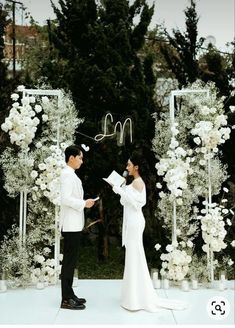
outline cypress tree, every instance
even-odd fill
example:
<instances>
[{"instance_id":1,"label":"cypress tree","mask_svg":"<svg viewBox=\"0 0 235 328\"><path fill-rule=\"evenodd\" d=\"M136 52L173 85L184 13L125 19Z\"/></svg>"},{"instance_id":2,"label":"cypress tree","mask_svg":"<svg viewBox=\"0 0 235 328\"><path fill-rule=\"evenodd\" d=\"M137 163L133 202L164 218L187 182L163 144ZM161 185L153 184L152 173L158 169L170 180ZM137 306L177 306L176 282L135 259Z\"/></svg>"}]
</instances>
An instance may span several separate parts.
<instances>
[{"instance_id":1,"label":"cypress tree","mask_svg":"<svg viewBox=\"0 0 235 328\"><path fill-rule=\"evenodd\" d=\"M118 230L116 221L121 212L118 210L117 197L110 192L110 187L105 184L101 178L106 176L114 169L120 172L124 170L129 153L135 149L140 149L147 164L150 168L149 175L150 180L154 183L153 175L155 171L154 166L154 156L151 150L151 141L154 135L154 121L151 115L155 110L153 99L153 90L155 81L152 69L152 60L150 56L140 56L140 52L145 42L145 37L153 12L153 7L149 7L145 0L137 0L130 6L128 0L105 0L97 7L95 0L59 0L60 9L53 6L58 22L57 26L52 30L50 38L59 55L60 59L64 60L66 67L64 77L68 87L71 91L79 112L79 116L85 118L84 122L79 128L77 135L77 141L89 145L92 151L84 155L89 163L79 172L84 174L87 188L93 191L93 196L100 192L103 199L103 206L100 206L99 215L103 217L104 223L101 233L105 236L109 235ZM105 139L101 142L96 143L82 134L93 137L102 131L102 119L107 112L112 113L115 122L119 120L123 123L127 117L131 117L133 121L133 143L126 137L124 146L119 147L115 139ZM139 22L134 25L134 18L139 14ZM149 197L153 199L153 185ZM111 125L108 132L112 133L114 125Z\"/></svg>"},{"instance_id":2,"label":"cypress tree","mask_svg":"<svg viewBox=\"0 0 235 328\"><path fill-rule=\"evenodd\" d=\"M199 70L197 56L198 51L202 44L205 39L201 38L197 42L197 37L198 33L197 28L197 24L199 19L197 15L195 1L191 1L191 5L184 11L186 19L186 31L182 34L179 29L173 29L173 37L166 31L165 32L169 45L162 43L161 46L161 50L169 67L174 74L179 83L180 88L188 84L194 82L198 78L199 74Z\"/></svg>"}]
</instances>

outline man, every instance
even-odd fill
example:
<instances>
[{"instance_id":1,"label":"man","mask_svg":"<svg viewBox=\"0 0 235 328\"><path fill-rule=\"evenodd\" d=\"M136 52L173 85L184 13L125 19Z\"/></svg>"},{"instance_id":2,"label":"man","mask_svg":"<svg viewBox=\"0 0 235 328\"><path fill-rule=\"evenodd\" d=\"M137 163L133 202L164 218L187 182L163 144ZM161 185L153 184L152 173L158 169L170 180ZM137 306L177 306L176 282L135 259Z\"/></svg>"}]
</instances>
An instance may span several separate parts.
<instances>
[{"instance_id":1,"label":"man","mask_svg":"<svg viewBox=\"0 0 235 328\"><path fill-rule=\"evenodd\" d=\"M61 173L61 201L60 224L61 229L64 240L63 259L61 273L61 279L62 297L61 308L66 309L81 310L85 309L86 300L83 298L78 298L74 293L72 288L73 278L78 252L78 244L81 232L84 226L84 208L91 208L94 204L94 200L90 199L84 200L83 198L84 194L81 179L75 174L75 170L80 168L83 162L83 149L75 145L71 145L65 149L65 156L66 166Z\"/></svg>"}]
</instances>

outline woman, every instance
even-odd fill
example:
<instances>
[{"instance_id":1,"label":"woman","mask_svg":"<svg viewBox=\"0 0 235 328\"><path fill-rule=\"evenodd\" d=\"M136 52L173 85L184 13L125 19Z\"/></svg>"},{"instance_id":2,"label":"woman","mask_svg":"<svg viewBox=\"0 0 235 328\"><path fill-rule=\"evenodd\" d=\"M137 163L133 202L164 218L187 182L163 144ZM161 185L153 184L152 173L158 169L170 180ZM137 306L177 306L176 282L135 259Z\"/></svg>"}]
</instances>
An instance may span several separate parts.
<instances>
[{"instance_id":1,"label":"woman","mask_svg":"<svg viewBox=\"0 0 235 328\"><path fill-rule=\"evenodd\" d=\"M122 244L126 247L124 274L122 287L121 306L131 311L142 310L153 312L157 312L160 308L177 309L183 309L186 307L183 302L159 298L156 293L153 287L152 281L149 274L143 244L143 233L145 225L145 219L142 212L142 208L146 203L146 191L145 184L141 176L141 165L144 159L137 154L133 154L129 159L126 167L128 174L134 178L132 183L124 187L113 186L113 191L121 196L120 201L124 208L122 234Z\"/></svg>"}]
</instances>

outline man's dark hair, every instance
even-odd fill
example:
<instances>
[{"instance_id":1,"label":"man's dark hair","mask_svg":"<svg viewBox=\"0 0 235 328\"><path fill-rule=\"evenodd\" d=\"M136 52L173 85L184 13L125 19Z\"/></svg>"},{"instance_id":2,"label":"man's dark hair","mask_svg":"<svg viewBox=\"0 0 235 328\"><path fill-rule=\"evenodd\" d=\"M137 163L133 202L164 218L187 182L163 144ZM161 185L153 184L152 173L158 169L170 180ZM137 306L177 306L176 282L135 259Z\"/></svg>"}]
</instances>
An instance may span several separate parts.
<instances>
[{"instance_id":1,"label":"man's dark hair","mask_svg":"<svg viewBox=\"0 0 235 328\"><path fill-rule=\"evenodd\" d=\"M65 162L68 163L70 156L72 156L76 157L76 156L81 154L83 151L83 150L80 146L74 145L70 145L72 146L68 146L65 150Z\"/></svg>"}]
</instances>

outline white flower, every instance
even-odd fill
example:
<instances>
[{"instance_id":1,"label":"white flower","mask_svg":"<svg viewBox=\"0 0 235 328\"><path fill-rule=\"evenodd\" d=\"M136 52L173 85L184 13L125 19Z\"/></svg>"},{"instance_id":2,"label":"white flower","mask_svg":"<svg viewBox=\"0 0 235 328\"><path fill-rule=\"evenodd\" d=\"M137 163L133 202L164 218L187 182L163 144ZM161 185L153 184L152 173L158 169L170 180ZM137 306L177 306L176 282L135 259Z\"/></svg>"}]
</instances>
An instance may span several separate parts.
<instances>
[{"instance_id":1,"label":"white flower","mask_svg":"<svg viewBox=\"0 0 235 328\"><path fill-rule=\"evenodd\" d=\"M209 250L209 248L207 244L206 244L202 246L202 250L205 252L208 252Z\"/></svg>"},{"instance_id":2,"label":"white flower","mask_svg":"<svg viewBox=\"0 0 235 328\"><path fill-rule=\"evenodd\" d=\"M161 247L161 245L160 244L156 244L154 247L156 250L157 252Z\"/></svg>"},{"instance_id":3,"label":"white flower","mask_svg":"<svg viewBox=\"0 0 235 328\"><path fill-rule=\"evenodd\" d=\"M42 98L42 102L43 104L47 104L49 102L49 98L47 96L43 96Z\"/></svg>"},{"instance_id":4,"label":"white flower","mask_svg":"<svg viewBox=\"0 0 235 328\"><path fill-rule=\"evenodd\" d=\"M232 226L232 223L230 219L227 219L226 221L229 226Z\"/></svg>"},{"instance_id":5,"label":"white flower","mask_svg":"<svg viewBox=\"0 0 235 328\"><path fill-rule=\"evenodd\" d=\"M235 112L235 106L231 105L229 107L232 113Z\"/></svg>"},{"instance_id":6,"label":"white flower","mask_svg":"<svg viewBox=\"0 0 235 328\"><path fill-rule=\"evenodd\" d=\"M184 157L188 154L187 153L182 147L177 147L175 150L175 154L180 157L180 156Z\"/></svg>"},{"instance_id":7,"label":"white flower","mask_svg":"<svg viewBox=\"0 0 235 328\"><path fill-rule=\"evenodd\" d=\"M43 123L44 122L48 121L48 115L44 114L42 116Z\"/></svg>"},{"instance_id":8,"label":"white flower","mask_svg":"<svg viewBox=\"0 0 235 328\"><path fill-rule=\"evenodd\" d=\"M40 163L38 166L40 170L46 170L46 166L45 163Z\"/></svg>"},{"instance_id":9,"label":"white flower","mask_svg":"<svg viewBox=\"0 0 235 328\"><path fill-rule=\"evenodd\" d=\"M160 198L163 198L167 195L163 192L160 192L159 195Z\"/></svg>"},{"instance_id":10,"label":"white flower","mask_svg":"<svg viewBox=\"0 0 235 328\"><path fill-rule=\"evenodd\" d=\"M227 193L229 192L228 188L224 187L223 186L223 191Z\"/></svg>"},{"instance_id":11,"label":"white flower","mask_svg":"<svg viewBox=\"0 0 235 328\"><path fill-rule=\"evenodd\" d=\"M64 150L69 146L65 143L61 143L60 145L62 150Z\"/></svg>"},{"instance_id":12,"label":"white flower","mask_svg":"<svg viewBox=\"0 0 235 328\"><path fill-rule=\"evenodd\" d=\"M173 251L173 249L174 249L172 245L171 244L166 246L166 251L169 252Z\"/></svg>"},{"instance_id":13,"label":"white flower","mask_svg":"<svg viewBox=\"0 0 235 328\"><path fill-rule=\"evenodd\" d=\"M202 144L201 143L201 139L198 137L196 137L192 140L198 145Z\"/></svg>"},{"instance_id":14,"label":"white flower","mask_svg":"<svg viewBox=\"0 0 235 328\"><path fill-rule=\"evenodd\" d=\"M229 266L232 266L234 263L235 262L231 259L230 258L228 262L227 262Z\"/></svg>"},{"instance_id":15,"label":"white flower","mask_svg":"<svg viewBox=\"0 0 235 328\"><path fill-rule=\"evenodd\" d=\"M34 257L34 261L40 263L41 265L44 261L45 263L45 260L44 256L40 255L35 255Z\"/></svg>"},{"instance_id":16,"label":"white flower","mask_svg":"<svg viewBox=\"0 0 235 328\"><path fill-rule=\"evenodd\" d=\"M9 129L7 124L6 123L2 123L1 128L4 132L8 132Z\"/></svg>"},{"instance_id":17,"label":"white flower","mask_svg":"<svg viewBox=\"0 0 235 328\"><path fill-rule=\"evenodd\" d=\"M36 113L40 113L42 110L42 109L41 105L35 105L35 108L34 108L36 112Z\"/></svg>"},{"instance_id":18,"label":"white flower","mask_svg":"<svg viewBox=\"0 0 235 328\"><path fill-rule=\"evenodd\" d=\"M224 214L228 214L229 213L228 209L222 209L222 213Z\"/></svg>"},{"instance_id":19,"label":"white flower","mask_svg":"<svg viewBox=\"0 0 235 328\"><path fill-rule=\"evenodd\" d=\"M200 160L199 163L200 165L205 166L206 165L206 161L204 160Z\"/></svg>"},{"instance_id":20,"label":"white flower","mask_svg":"<svg viewBox=\"0 0 235 328\"><path fill-rule=\"evenodd\" d=\"M167 262L163 262L162 264L162 268L167 268L168 266Z\"/></svg>"},{"instance_id":21,"label":"white flower","mask_svg":"<svg viewBox=\"0 0 235 328\"><path fill-rule=\"evenodd\" d=\"M36 100L34 96L30 96L29 99L29 103L35 103Z\"/></svg>"},{"instance_id":22,"label":"white flower","mask_svg":"<svg viewBox=\"0 0 235 328\"><path fill-rule=\"evenodd\" d=\"M51 253L51 249L49 247L45 247L43 250L44 255L49 255L47 254Z\"/></svg>"},{"instance_id":23,"label":"white flower","mask_svg":"<svg viewBox=\"0 0 235 328\"><path fill-rule=\"evenodd\" d=\"M210 230L210 233L213 234L217 231L216 230L213 226Z\"/></svg>"},{"instance_id":24,"label":"white flower","mask_svg":"<svg viewBox=\"0 0 235 328\"><path fill-rule=\"evenodd\" d=\"M21 99L21 103L26 106L29 105L29 97L25 97Z\"/></svg>"},{"instance_id":25,"label":"white flower","mask_svg":"<svg viewBox=\"0 0 235 328\"><path fill-rule=\"evenodd\" d=\"M15 93L14 92L11 96L11 98L13 101L17 101L19 99L19 95Z\"/></svg>"},{"instance_id":26,"label":"white flower","mask_svg":"<svg viewBox=\"0 0 235 328\"><path fill-rule=\"evenodd\" d=\"M30 176L34 179L38 176L38 172L34 170L33 170L30 175L32 175Z\"/></svg>"},{"instance_id":27,"label":"white flower","mask_svg":"<svg viewBox=\"0 0 235 328\"><path fill-rule=\"evenodd\" d=\"M42 143L41 142L37 142L35 146L37 147L35 148L39 148L38 149L42 147Z\"/></svg>"},{"instance_id":28,"label":"white flower","mask_svg":"<svg viewBox=\"0 0 235 328\"><path fill-rule=\"evenodd\" d=\"M187 242L187 246L190 248L194 247L193 246L193 244L191 240L188 240Z\"/></svg>"},{"instance_id":29,"label":"white flower","mask_svg":"<svg viewBox=\"0 0 235 328\"><path fill-rule=\"evenodd\" d=\"M160 189L162 188L161 182L160 184L159 181L156 185L157 188Z\"/></svg>"},{"instance_id":30,"label":"white flower","mask_svg":"<svg viewBox=\"0 0 235 328\"><path fill-rule=\"evenodd\" d=\"M175 148L178 147L179 143L174 137L171 139L170 148L173 149Z\"/></svg>"},{"instance_id":31,"label":"white flower","mask_svg":"<svg viewBox=\"0 0 235 328\"><path fill-rule=\"evenodd\" d=\"M183 203L182 198L177 198L176 202L177 202L178 205L182 205Z\"/></svg>"},{"instance_id":32,"label":"white flower","mask_svg":"<svg viewBox=\"0 0 235 328\"><path fill-rule=\"evenodd\" d=\"M175 136L179 133L179 130L174 126L172 126L171 129L172 134Z\"/></svg>"},{"instance_id":33,"label":"white flower","mask_svg":"<svg viewBox=\"0 0 235 328\"><path fill-rule=\"evenodd\" d=\"M181 231L178 227L178 229L176 229L176 233L178 237L179 236L181 235Z\"/></svg>"},{"instance_id":34,"label":"white flower","mask_svg":"<svg viewBox=\"0 0 235 328\"><path fill-rule=\"evenodd\" d=\"M234 247L235 247L235 241L234 239L231 243L231 246Z\"/></svg>"},{"instance_id":35,"label":"white flower","mask_svg":"<svg viewBox=\"0 0 235 328\"><path fill-rule=\"evenodd\" d=\"M24 85L20 85L17 87L17 91L21 92L24 91L25 87Z\"/></svg>"}]
</instances>

